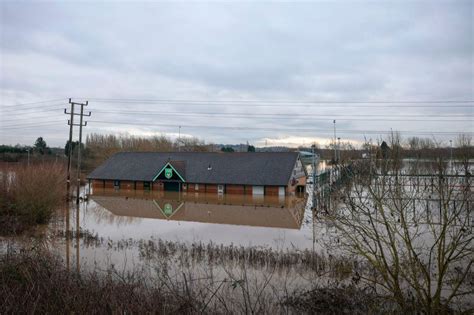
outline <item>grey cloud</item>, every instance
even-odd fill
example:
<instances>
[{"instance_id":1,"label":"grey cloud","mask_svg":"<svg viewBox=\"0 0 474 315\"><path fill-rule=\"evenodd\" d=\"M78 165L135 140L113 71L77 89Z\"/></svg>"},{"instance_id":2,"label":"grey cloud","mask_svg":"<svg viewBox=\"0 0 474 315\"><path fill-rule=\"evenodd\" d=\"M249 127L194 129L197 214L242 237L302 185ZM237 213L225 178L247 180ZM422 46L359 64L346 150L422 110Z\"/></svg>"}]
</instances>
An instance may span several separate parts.
<instances>
[{"instance_id":1,"label":"grey cloud","mask_svg":"<svg viewBox=\"0 0 474 315\"><path fill-rule=\"evenodd\" d=\"M341 100L416 100L473 99L473 39L472 2L445 2L412 1L381 3L370 2L344 3L198 3L53 3L1 2L1 74L0 81L1 103L8 104L55 98L59 96L154 99L288 99ZM348 115L369 113L457 114L472 115L472 108L379 108L309 108L289 106L285 108L253 108L233 106L211 106L191 107L193 111L233 113L289 113L288 119L280 120L232 118L215 118L211 123L251 127L256 124L296 130L308 126L330 130L332 119L313 121L291 117L292 113L324 114L343 113ZM345 129L365 129L386 130L390 127L406 130L428 129L438 131L457 129L472 131L472 123L421 124L400 121L392 123L345 121ZM237 142L277 135L283 137L288 134L310 136L308 132L274 132L243 130L238 132L197 129L189 132L210 140ZM91 108L182 111L190 109L185 105L172 106L135 104L130 107L91 102ZM137 124L153 122L153 117L126 116L118 114L116 121L127 119ZM203 119L192 117L170 119L171 124L203 124ZM147 130L175 132L177 128L141 126ZM100 131L101 126L91 124L90 130ZM10 133L0 140L12 142ZM345 138L362 136L346 134Z\"/></svg>"}]
</instances>

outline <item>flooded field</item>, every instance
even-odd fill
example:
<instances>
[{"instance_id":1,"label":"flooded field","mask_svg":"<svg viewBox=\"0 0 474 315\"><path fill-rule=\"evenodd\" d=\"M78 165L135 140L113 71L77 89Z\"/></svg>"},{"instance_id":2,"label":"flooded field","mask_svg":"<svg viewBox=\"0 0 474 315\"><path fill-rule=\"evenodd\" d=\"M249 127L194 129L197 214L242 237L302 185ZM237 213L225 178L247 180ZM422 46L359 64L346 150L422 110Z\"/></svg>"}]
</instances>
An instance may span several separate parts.
<instances>
[{"instance_id":1,"label":"flooded field","mask_svg":"<svg viewBox=\"0 0 474 315\"><path fill-rule=\"evenodd\" d=\"M206 194L195 194L189 195L172 192L120 192L103 190L94 192L88 201L79 206L79 228L112 240L129 239L140 239L154 237L172 241L201 242L213 242L222 244L249 245L308 248L313 244L304 223L306 199L302 197L264 197ZM77 223L76 212L71 208L72 222Z\"/></svg>"},{"instance_id":2,"label":"flooded field","mask_svg":"<svg viewBox=\"0 0 474 315\"><path fill-rule=\"evenodd\" d=\"M317 181L320 188L337 188L327 195L316 194L316 217L312 213L311 183L307 187L307 193L297 196L264 196L124 190L82 189L87 194L77 207L75 203L59 209L50 224L35 230L41 235L3 238L0 250L20 253L42 248L44 253L55 253L66 270L77 274L111 276L115 283L137 283L165 288L166 294L175 295L191 292L214 308L229 308L236 312L246 312L247 305L278 311L284 307L276 301L288 300L302 292L313 292L319 288L342 289L350 287L356 290L364 289L365 282L360 282L360 277L373 274L373 267L358 257L351 242L357 227L362 240L367 240L373 230L378 236L405 228L406 233L412 233L411 242L416 245L422 264L434 255L425 251L435 248L424 244L433 242L443 222L440 211L447 211L450 231L461 233L459 239L469 246L472 242L471 208L472 190L468 180L461 176L451 176L445 180L433 180L423 168L421 175L402 174L398 177L377 175L369 180L361 176L337 185L337 175L334 183ZM433 292L439 290L439 297L448 299L454 291L442 283L439 289L431 278L437 274L434 268L428 275L430 280L427 285ZM457 307L468 308L472 299L462 290L450 303ZM455 268L466 268L465 277L472 280L468 256L460 256ZM399 191L381 191L385 197L380 197L373 192L369 196L369 187L392 187L395 180ZM372 198L382 201L390 216L386 217L374 206ZM410 257L401 242L394 254L403 253L404 257ZM382 248L388 260L393 261L389 249ZM450 189L447 197L437 186ZM347 224L347 233L341 234L342 224ZM371 223L374 230L367 229ZM321 168L315 174L323 173ZM403 235L395 234L400 239Z\"/></svg>"},{"instance_id":3,"label":"flooded field","mask_svg":"<svg viewBox=\"0 0 474 315\"><path fill-rule=\"evenodd\" d=\"M228 248L244 250L304 253L308 255L315 251L321 250L315 237L317 229L319 235L328 229L324 224L314 225L308 199L304 196L259 196L200 194L186 194L174 192L148 192L103 190L96 191L77 207L73 204L67 209L60 211L58 218L49 228L51 247L69 262L86 268L98 265L106 266L111 264L127 269L142 263L149 246L155 247L159 244L176 244L188 248L199 246L210 246L219 249ZM65 235L68 230L73 233Z\"/></svg>"}]
</instances>

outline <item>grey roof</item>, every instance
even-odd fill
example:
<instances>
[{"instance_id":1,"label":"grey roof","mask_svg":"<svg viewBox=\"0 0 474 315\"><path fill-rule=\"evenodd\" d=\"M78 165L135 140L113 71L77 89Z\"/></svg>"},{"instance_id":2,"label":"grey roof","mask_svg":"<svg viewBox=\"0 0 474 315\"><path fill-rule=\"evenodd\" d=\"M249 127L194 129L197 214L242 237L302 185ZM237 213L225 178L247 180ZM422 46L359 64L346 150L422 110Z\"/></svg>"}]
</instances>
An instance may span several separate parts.
<instances>
[{"instance_id":1,"label":"grey roof","mask_svg":"<svg viewBox=\"0 0 474 315\"><path fill-rule=\"evenodd\" d=\"M191 152L122 152L114 155L88 175L87 179L121 180L144 181L151 181L168 162L179 161L184 164L185 174L182 174L186 182L193 183L223 184L258 185L271 185L286 186L291 178L292 172L298 157L298 152L265 152L231 153ZM208 170L209 164L212 169Z\"/></svg>"}]
</instances>

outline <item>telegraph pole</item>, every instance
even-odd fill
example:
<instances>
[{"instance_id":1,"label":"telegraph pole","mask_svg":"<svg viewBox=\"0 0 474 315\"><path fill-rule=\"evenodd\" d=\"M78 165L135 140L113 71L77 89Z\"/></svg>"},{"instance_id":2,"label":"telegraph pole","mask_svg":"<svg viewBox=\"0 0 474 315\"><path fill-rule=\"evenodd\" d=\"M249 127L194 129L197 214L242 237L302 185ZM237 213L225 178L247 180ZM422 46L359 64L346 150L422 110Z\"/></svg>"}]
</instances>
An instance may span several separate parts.
<instances>
[{"instance_id":1,"label":"telegraph pole","mask_svg":"<svg viewBox=\"0 0 474 315\"><path fill-rule=\"evenodd\" d=\"M70 125L70 137L69 148L68 171L68 195L69 197L70 181L70 174L72 155L72 132L73 126L79 126L79 137L78 150L77 171L77 176L76 199L76 204L79 204L80 182L81 158L82 133L82 127L87 126L87 122L83 123L83 116L91 116L91 112L84 114L83 108L88 105L88 101L82 103L72 102L71 99L69 101L71 105L71 113L71 117L68 121L68 125ZM74 113L74 107L76 105L80 106L80 113ZM74 116L80 116L79 119L80 119L79 124L74 124Z\"/></svg>"},{"instance_id":2,"label":"telegraph pole","mask_svg":"<svg viewBox=\"0 0 474 315\"><path fill-rule=\"evenodd\" d=\"M181 131L180 133L181 129L181 126L179 126L179 130L178 141L178 152L182 151L181 150L181 136L180 138Z\"/></svg>"},{"instance_id":3,"label":"telegraph pole","mask_svg":"<svg viewBox=\"0 0 474 315\"><path fill-rule=\"evenodd\" d=\"M87 126L87 122L86 121L84 125L83 122L83 118L84 114L83 111L83 107L88 105L88 101L87 100L85 104L80 104L81 106L80 118L79 129L79 139L78 154L77 175L77 183L76 200L76 204L79 204L80 184L80 180L81 160L81 155L82 135L82 128L83 126ZM91 112L89 112L87 116L91 116Z\"/></svg>"},{"instance_id":4,"label":"telegraph pole","mask_svg":"<svg viewBox=\"0 0 474 315\"><path fill-rule=\"evenodd\" d=\"M340 140L342 138L338 137L337 139L338 139L337 149L338 163L341 159L341 156L340 151L341 153Z\"/></svg>"},{"instance_id":5,"label":"telegraph pole","mask_svg":"<svg viewBox=\"0 0 474 315\"><path fill-rule=\"evenodd\" d=\"M452 140L449 140L450 144L450 160L451 172L453 172L453 154L452 150L453 152Z\"/></svg>"},{"instance_id":6,"label":"telegraph pole","mask_svg":"<svg viewBox=\"0 0 474 315\"><path fill-rule=\"evenodd\" d=\"M313 184L312 201L313 211L316 211L316 188L317 190L316 183L316 165L315 146L314 144L311 146L312 150L312 180Z\"/></svg>"},{"instance_id":7,"label":"telegraph pole","mask_svg":"<svg viewBox=\"0 0 474 315\"><path fill-rule=\"evenodd\" d=\"M71 107L70 112L71 113L67 113L67 109L64 109L64 114L68 114L70 114L70 118L68 122L69 126L70 126L69 135L68 160L67 171L67 200L69 200L70 186L70 181L71 177L70 174L72 158L72 139L73 133L74 113L74 107L75 103L72 102L70 97L69 99L69 103Z\"/></svg>"},{"instance_id":8,"label":"telegraph pole","mask_svg":"<svg viewBox=\"0 0 474 315\"><path fill-rule=\"evenodd\" d=\"M337 145L336 143L337 139L336 138L336 120L333 120L334 128L334 163L336 163L337 159L337 152L336 145Z\"/></svg>"}]
</instances>

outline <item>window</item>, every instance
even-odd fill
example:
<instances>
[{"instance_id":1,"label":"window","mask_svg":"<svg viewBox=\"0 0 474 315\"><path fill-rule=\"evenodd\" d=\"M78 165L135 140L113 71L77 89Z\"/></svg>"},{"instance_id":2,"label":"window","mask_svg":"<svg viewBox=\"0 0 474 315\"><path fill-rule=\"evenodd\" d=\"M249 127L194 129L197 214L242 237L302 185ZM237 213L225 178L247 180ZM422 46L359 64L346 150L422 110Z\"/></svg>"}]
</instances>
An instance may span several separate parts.
<instances>
[{"instance_id":1,"label":"window","mask_svg":"<svg viewBox=\"0 0 474 315\"><path fill-rule=\"evenodd\" d=\"M115 189L119 189L120 187L120 181L118 180L114 180L114 187Z\"/></svg>"},{"instance_id":2,"label":"window","mask_svg":"<svg viewBox=\"0 0 474 315\"><path fill-rule=\"evenodd\" d=\"M150 182L143 182L144 191L145 190L150 190Z\"/></svg>"},{"instance_id":3,"label":"window","mask_svg":"<svg viewBox=\"0 0 474 315\"><path fill-rule=\"evenodd\" d=\"M220 194L224 193L224 185L218 185L218 193Z\"/></svg>"},{"instance_id":4,"label":"window","mask_svg":"<svg viewBox=\"0 0 474 315\"><path fill-rule=\"evenodd\" d=\"M195 187L194 187L197 192L199 189L199 184L195 184Z\"/></svg>"}]
</instances>

